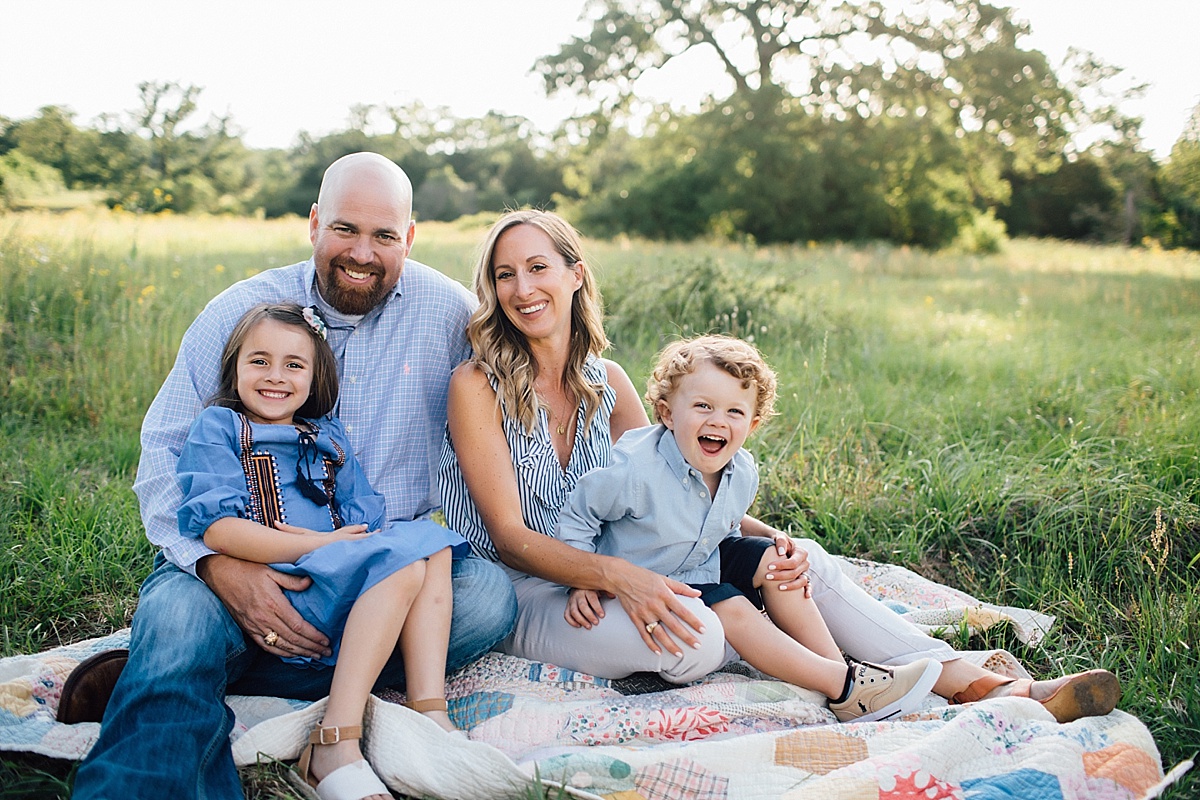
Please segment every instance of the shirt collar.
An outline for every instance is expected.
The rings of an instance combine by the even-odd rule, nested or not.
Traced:
[[[311,256],[305,263],[303,269],[303,274],[305,297],[305,305],[311,305],[337,313],[320,295],[317,286],[315,274],[315,262]],[[405,266],[389,298],[403,298],[403,289],[408,270],[409,261],[406,259]],[[355,327],[359,322],[381,313],[387,302],[377,306],[354,322]],[[338,315],[343,318],[354,319],[343,314]]]
[[[690,476],[694,476],[698,480],[704,480],[697,469],[691,466],[684,458],[679,448],[673,432],[660,423],[657,427],[661,429],[660,436],[656,447],[657,451],[676,477],[682,481]],[[722,476],[732,474],[734,467],[735,459],[731,458],[729,462],[722,471]]]
[[[311,256],[304,264],[302,270],[302,274],[306,306],[316,305],[318,297],[315,278],[315,262]]]

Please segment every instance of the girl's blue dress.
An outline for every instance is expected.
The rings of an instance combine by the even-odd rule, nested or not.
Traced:
[[[273,526],[275,520],[323,532],[347,525],[365,523],[375,535],[356,540],[333,542],[304,555],[294,563],[271,564],[278,571],[311,577],[314,583],[303,592],[284,591],[293,605],[308,622],[330,637],[333,655],[320,659],[297,657],[284,660],[313,666],[335,664],[347,618],[355,600],[376,583],[415,561],[452,546],[457,559],[469,550],[462,536],[430,520],[387,522],[384,498],[370,487],[337,419],[325,418],[307,423],[315,432],[313,445],[302,445],[299,428],[291,425],[256,424],[229,408],[207,407],[193,423],[176,467],[185,499],[177,515],[182,535],[200,538],[214,521],[232,515]],[[308,467],[300,470],[332,499],[322,506],[301,493],[296,475],[303,449]]]

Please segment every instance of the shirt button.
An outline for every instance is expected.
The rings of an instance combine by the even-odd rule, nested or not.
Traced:
[[[707,497],[707,495],[706,491],[702,490],[699,493],[699,497],[703,498]]]
[[[685,487],[687,487],[689,482],[686,478],[681,481],[681,485]]]
[[[355,384],[357,380],[356,376],[350,376],[347,381],[351,384]]]
[[[349,424],[345,425],[345,430],[348,434],[349,433],[353,430],[353,425]]]

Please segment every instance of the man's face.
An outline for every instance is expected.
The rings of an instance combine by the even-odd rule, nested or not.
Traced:
[[[366,175],[323,197],[320,207],[314,205],[310,214],[310,235],[319,290],[323,298],[339,312],[355,315],[365,314],[385,299],[397,284],[414,240],[415,230],[407,205],[398,201],[386,183]]]

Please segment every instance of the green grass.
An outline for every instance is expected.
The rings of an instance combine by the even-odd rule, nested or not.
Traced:
[[[1002,630],[955,644],[1008,647],[1038,675],[1102,665],[1119,673],[1124,689],[1121,706],[1149,724],[1167,767],[1194,755],[1200,736],[1200,592],[1200,255],[1017,241],[996,256],[978,257],[874,246],[752,248],[723,244],[662,244],[619,241],[591,243],[608,308],[614,355],[641,386],[656,348],[673,335],[715,329],[753,338],[781,374],[781,413],[750,440],[764,476],[755,512],[773,523],[819,538],[833,551],[903,564],[992,602],[1036,608],[1059,617],[1049,641],[1029,649]],[[92,215],[0,216],[0,481],[0,655],[31,652],[126,625],[153,554],[142,535],[132,492],[141,417],[167,371],[184,328],[206,301],[235,279],[307,256],[305,222]],[[420,224],[415,256],[465,282],[482,229]],[[13,756],[0,763],[0,784],[24,796],[62,796],[70,780],[70,764]],[[245,771],[250,797],[288,797],[276,764]],[[1167,792],[1172,799],[1200,791],[1194,774]]]

